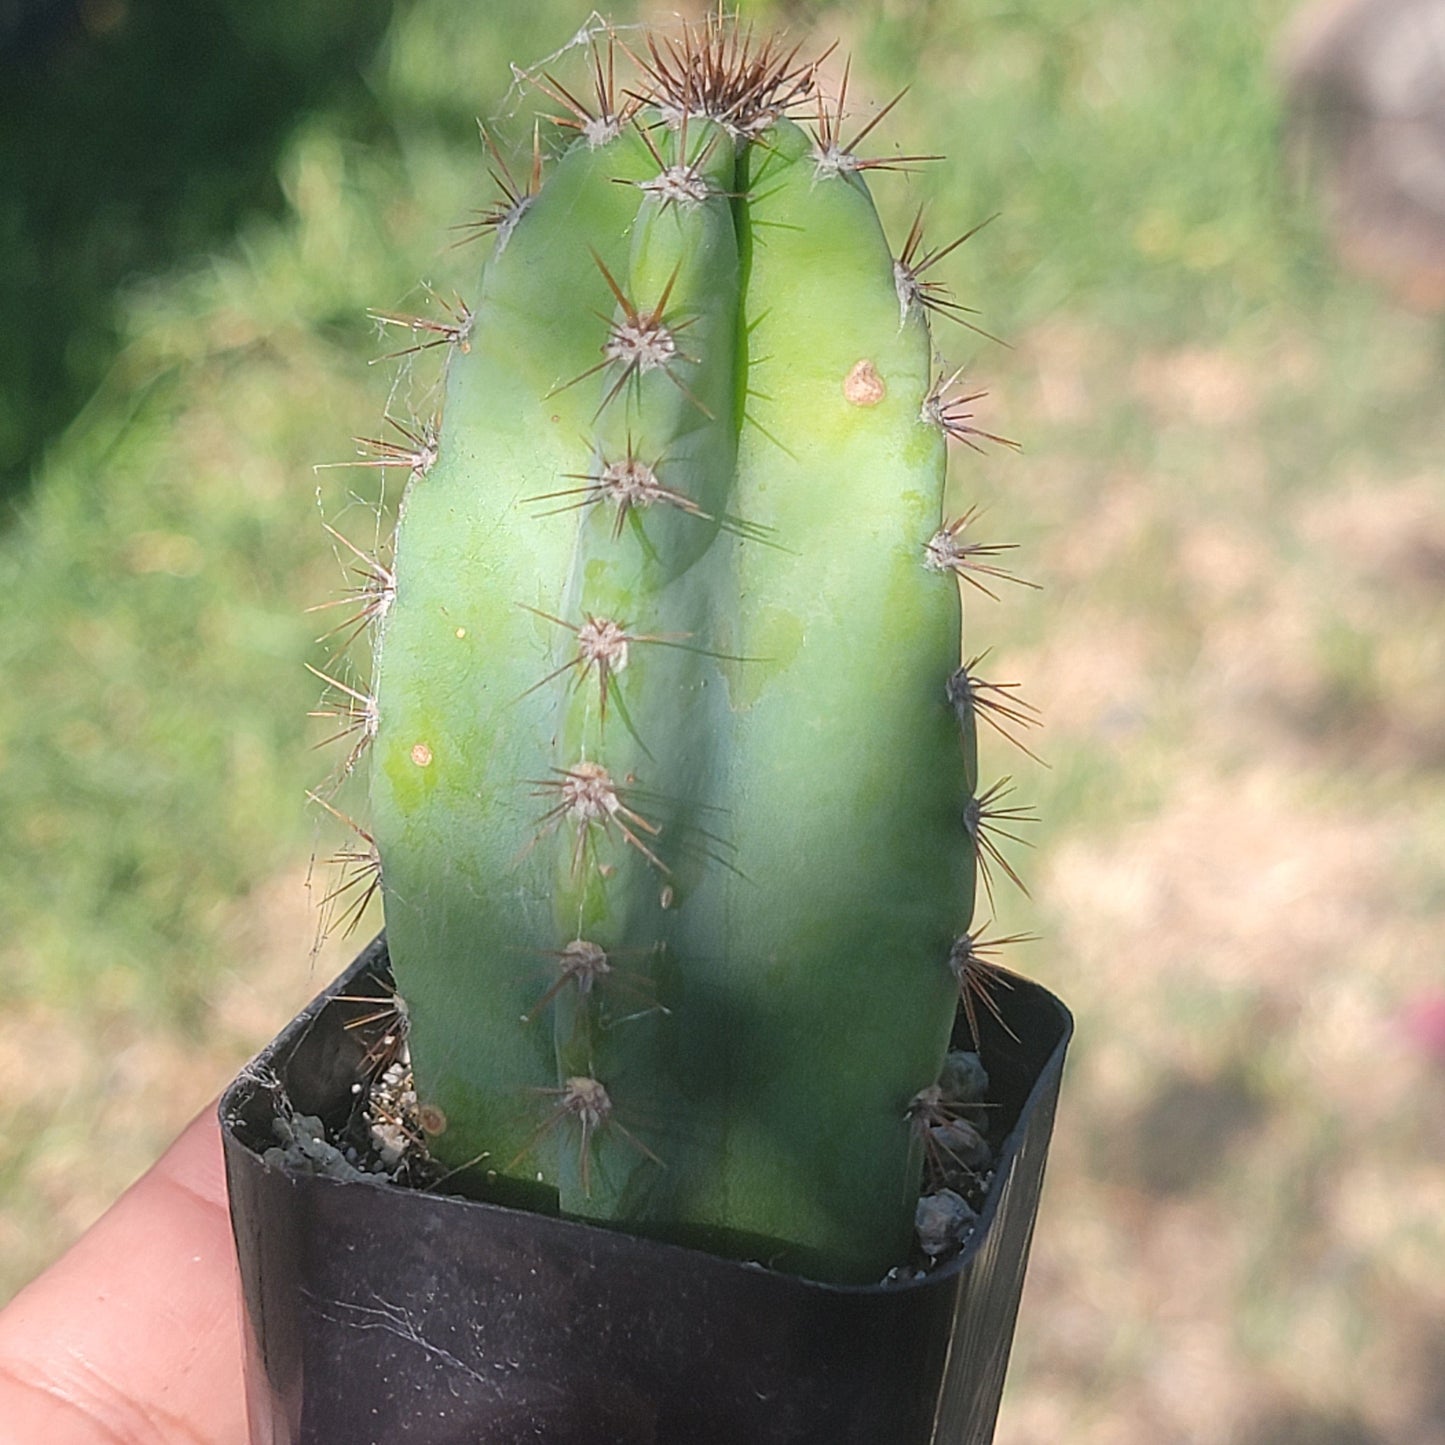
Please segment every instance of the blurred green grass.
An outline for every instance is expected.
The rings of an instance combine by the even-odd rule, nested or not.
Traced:
[[[47,442],[68,422],[104,374],[121,340],[114,290],[133,276],[163,272],[226,238],[248,212],[281,213],[285,205],[276,179],[276,159],[298,117],[323,108],[354,132],[371,133],[383,124],[358,67],[374,50],[391,14],[390,0],[316,0],[302,7],[201,0],[177,8],[145,0],[26,0],[0,15],[0,82],[6,93],[5,123],[0,129],[0,324],[9,338],[5,387],[0,392],[0,508],[24,492]]]
[[[1250,1420],[1360,1421],[1361,1439],[1426,1440],[1445,1415],[1413,1353],[1441,1339],[1441,1233],[1437,1075],[1402,1042],[1400,1012],[1438,976],[1445,753],[1442,347],[1438,324],[1392,311],[1334,269],[1313,207],[1284,173],[1271,55],[1284,3],[884,0],[884,4],[752,4],[743,14],[843,42],[859,116],[909,85],[877,148],[947,151],[947,162],[875,186],[895,237],[922,203],[941,239],[1000,214],[949,262],[949,281],[1010,350],[958,328],[938,344],[992,393],[984,423],[1025,441],[1023,456],[962,457],[954,482],[1045,590],[969,607],[969,636],[1045,707],[1047,771],[1003,755],[1045,819],[1027,870],[1037,900],[1003,899],[1003,928],[1041,928],[1049,942],[1019,961],[1075,1004],[1082,1025],[1004,1423],[1011,1441],[1252,1440]],[[342,57],[367,97],[301,113],[276,149],[278,212],[259,205],[115,298],[115,358],[49,453],[0,549],[0,819],[0,962],[11,991],[0,1034],[0,1294],[19,1284],[95,1212],[330,966],[308,964],[307,861],[336,845],[302,797],[331,764],[314,754],[319,622],[303,610],[343,586],[347,559],[323,534],[323,518],[364,545],[384,525],[375,474],[310,468],[354,454],[350,437],[426,403],[427,367],[366,366],[383,351],[365,308],[425,308],[421,282],[466,296],[477,257],[446,230],[489,197],[477,115],[521,146],[528,128],[507,69],[564,45],[586,14],[548,0],[521,9],[416,0],[396,7],[374,50]],[[1170,1133],[1202,1141],[1192,1161],[1167,1154]]]

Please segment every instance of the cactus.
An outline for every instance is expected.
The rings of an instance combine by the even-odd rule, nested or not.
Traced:
[[[545,163],[540,138],[525,185],[499,164],[502,198],[468,227],[488,245],[476,296],[438,322],[381,316],[448,350],[442,418],[371,443],[372,462],[409,471],[391,568],[369,562],[347,632],[371,627],[376,660],[372,691],[347,686],[340,709],[348,772],[370,742],[371,813],[362,862],[381,892],[429,1151],[469,1194],[670,1239],[834,1281],[874,1281],[907,1255],[924,1149],[909,1103],[938,1077],[958,1002],[992,1001],[988,940],[973,937],[975,879],[1015,873],[998,845],[1028,813],[999,803],[1009,786],[979,787],[977,719],[1015,739],[1033,713],[961,658],[961,594],[1008,577],[1000,552],[942,513],[947,442],[982,439],[956,378],[935,367],[928,315],[958,315],[916,224],[895,260],[869,196],[869,161],[841,133],[843,101],[822,102],[816,66],[717,17],[667,37],[593,40],[594,101],[545,73],[531,77],[572,134]],[[615,77],[620,58],[637,72],[625,91]]]

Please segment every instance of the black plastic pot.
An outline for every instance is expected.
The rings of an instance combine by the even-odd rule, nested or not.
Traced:
[[[1004,1026],[984,1016],[983,1052],[1006,1133],[980,1223],[960,1257],[921,1280],[871,1287],[831,1287],[582,1224],[371,1182],[336,1181],[265,1164],[281,1088],[295,1111],[341,1119],[350,1109],[364,1045],[346,1024],[357,1008],[334,1000],[386,975],[385,941],[379,939],[234,1082],[220,1104],[227,1170],[248,1327],[246,1373],[252,1445],[713,1445],[988,1445],[993,1436],[1072,1018],[1052,994],[1021,980],[999,996]]]

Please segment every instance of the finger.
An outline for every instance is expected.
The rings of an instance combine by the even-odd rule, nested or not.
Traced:
[[[58,1445],[244,1445],[246,1438],[242,1383],[238,1290],[227,1210],[219,1135],[213,1106],[195,1120],[168,1151],[57,1264],[22,1291],[0,1315],[0,1415],[5,1439]]]

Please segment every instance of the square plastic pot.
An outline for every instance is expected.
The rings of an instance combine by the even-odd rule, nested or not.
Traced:
[[[379,938],[240,1075],[220,1103],[226,1164],[246,1315],[246,1384],[253,1445],[968,1445],[987,1445],[993,1437],[1072,1019],[1052,994],[1020,979],[999,994],[1002,1022],[984,1016],[983,1054],[1003,1137],[978,1225],[959,1256],[922,1279],[867,1288],[825,1285],[575,1222],[371,1181],[341,1181],[265,1163],[279,1107],[341,1123],[351,1111],[365,1051],[352,1022],[358,1007],[336,999],[387,979],[385,943]]]

